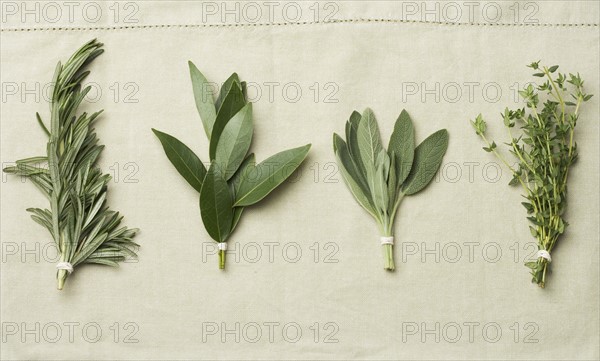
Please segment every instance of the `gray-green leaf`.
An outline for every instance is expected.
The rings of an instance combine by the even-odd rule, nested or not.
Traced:
[[[371,109],[367,108],[363,113],[357,128],[357,140],[360,157],[365,168],[373,167],[375,164],[377,155],[379,154],[382,149],[381,141],[378,126],[374,115]]]
[[[390,156],[395,158],[395,166],[396,180],[398,185],[402,184],[406,179],[412,167],[414,156],[415,141],[414,136],[414,128],[410,117],[406,111],[403,109],[395,124],[393,132],[391,136],[388,148],[388,152]]]
[[[210,167],[206,175],[200,194],[200,205],[201,217],[204,225],[211,238],[218,242],[224,242],[230,233],[233,220],[233,203],[229,188],[223,177],[213,162]]]
[[[226,125],[222,132],[217,145],[215,160],[226,180],[229,180],[235,173],[243,161],[245,156],[249,149],[252,139],[253,132],[252,113],[252,103],[247,103]]]
[[[387,211],[389,202],[387,181],[390,165],[390,159],[385,150],[381,149],[381,150],[376,159],[376,170],[373,176],[373,188],[371,191],[373,197],[373,201],[379,211],[384,215]]]
[[[354,197],[361,206],[376,219],[378,219],[377,213],[375,210],[369,197],[358,184],[350,173],[350,171],[345,167],[344,163],[346,163],[343,158],[347,156],[344,149],[340,147],[335,152],[340,171],[341,171],[342,177],[348,188],[350,190]]]
[[[365,168],[360,157],[360,151],[358,145],[357,134],[359,125],[362,117],[361,114],[354,110],[346,124],[346,138],[348,150],[352,159],[356,166],[362,179],[363,184],[367,185],[366,177],[365,172],[366,174]]]
[[[248,206],[256,203],[261,200],[284,181],[296,170],[306,157],[311,145],[308,144],[304,146],[283,151],[268,158],[258,165],[254,166],[250,174],[242,179],[234,206]]]
[[[407,195],[415,194],[427,186],[433,178],[441,164],[444,155],[448,146],[448,133],[444,128],[434,133],[424,140],[415,150],[413,165],[411,170],[406,180],[402,186],[402,192]]]
[[[204,76],[190,60],[188,63],[189,67],[196,107],[202,121],[204,129],[209,140],[211,136],[216,117],[216,111],[212,93],[211,93],[208,81]]]
[[[398,190],[397,180],[395,168],[396,157],[390,157],[390,167],[387,185],[388,196],[389,200],[388,206],[387,208],[390,214],[393,210],[394,205],[395,203]]]
[[[152,130],[159,139],[168,158],[178,171],[191,186],[199,192],[201,191],[202,185],[207,171],[204,165],[192,150],[183,143],[171,135],[152,129]]]
[[[338,164],[344,167],[349,177],[351,177],[354,183],[359,186],[362,192],[366,197],[372,206],[371,193],[366,180],[366,176],[353,159],[349,147],[338,134],[334,133],[333,140],[334,153],[338,156]]]

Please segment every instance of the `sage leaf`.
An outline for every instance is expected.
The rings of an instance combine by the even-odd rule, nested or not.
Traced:
[[[396,166],[395,168],[396,157],[390,155],[390,167],[387,184],[388,200],[389,198],[387,209],[392,211],[396,200],[396,196],[398,187],[396,173],[397,175]]]
[[[363,170],[360,169],[350,153],[349,147],[345,141],[338,135],[334,132],[333,146],[334,144],[334,153],[339,153],[339,160],[338,164],[344,167],[348,174],[352,179],[361,189],[361,190],[370,201],[372,206],[371,193],[369,187],[366,180],[366,176]]]
[[[370,192],[367,188],[360,185],[358,179],[359,177],[357,173],[358,171],[350,156],[346,143],[338,135],[334,133],[334,152],[336,156],[338,165],[345,183],[359,204],[375,218],[377,213],[374,208],[373,202],[370,196]]]
[[[444,155],[448,146],[448,133],[444,128],[434,133],[427,138],[415,149],[414,162],[411,170],[405,182],[402,187],[402,192],[407,195],[415,194],[425,188],[433,178],[441,164]]]
[[[191,61],[188,62],[192,84],[196,107],[201,118],[206,135],[210,139],[213,127],[216,117],[216,111],[212,93],[210,90],[210,85],[204,76]]]
[[[230,234],[233,218],[232,199],[229,188],[221,173],[216,165],[212,163],[205,177],[200,194],[200,208],[202,221],[209,235],[217,242],[224,242]]]
[[[375,117],[371,109],[367,108],[363,113],[357,128],[357,141],[360,154],[360,158],[366,169],[367,168],[373,168],[375,164],[376,159],[382,148],[379,130]]]
[[[339,168],[342,175],[342,178],[350,191],[358,203],[370,214],[375,218],[377,218],[377,212],[372,204],[372,202],[353,178],[348,171],[343,165],[342,157],[339,151],[335,153],[338,164],[340,164]]]
[[[406,110],[402,110],[401,114],[396,121],[393,132],[389,141],[388,150],[390,157],[395,158],[395,172],[398,185],[402,184],[408,176],[413,164],[415,143],[414,136],[414,130],[412,121]]]
[[[366,176],[366,172],[365,167],[362,161],[360,154],[357,137],[359,124],[362,118],[361,114],[354,110],[346,124],[346,133],[347,145],[350,156],[356,167],[358,171],[358,174],[361,179],[361,183],[367,186]]]
[[[434,134],[415,149],[414,144],[414,131],[412,122],[407,112],[403,110],[395,123],[394,130],[389,142],[388,150],[383,148],[376,119],[371,109],[367,108],[362,115],[354,111],[345,125],[346,142],[337,134],[333,133],[333,148],[343,180],[357,201],[378,223],[381,233],[384,250],[384,270],[395,270],[392,247],[393,243],[389,243],[389,238],[393,236],[394,219],[400,203],[405,195],[416,193],[429,183],[438,168],[447,146],[447,132],[444,130]],[[426,165],[431,162],[435,163],[431,173]],[[444,149],[441,152],[437,150],[438,146]],[[444,145],[439,138],[445,139]]]
[[[243,161],[245,156],[249,149],[252,139],[253,134],[252,111],[252,104],[248,103],[228,121],[220,136],[216,151],[215,161],[221,169],[226,181],[229,180],[234,174]]]
[[[211,162],[215,159],[217,146],[222,132],[229,121],[237,113],[245,106],[246,102],[240,87],[236,85],[232,85],[229,90],[223,101],[222,105],[218,110],[215,122],[210,139],[210,143],[209,154]]]
[[[236,195],[236,200],[234,206],[248,206],[259,202],[284,181],[298,168],[305,158],[309,150],[311,145],[308,144],[304,146],[283,151],[274,155],[252,168],[252,174],[242,179],[238,193]]]
[[[386,151],[382,148],[377,156],[376,163],[376,170],[374,176],[373,187],[372,192],[373,196],[373,200],[378,209],[381,214],[386,214],[388,209],[389,201],[387,182],[390,164],[390,159]]]
[[[159,139],[168,158],[177,170],[190,185],[199,192],[201,191],[202,185],[207,171],[204,165],[194,152],[183,143],[174,137],[166,133],[164,133],[155,129],[151,129]]]

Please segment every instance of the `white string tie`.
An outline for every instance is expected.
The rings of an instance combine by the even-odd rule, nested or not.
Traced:
[[[549,262],[553,261],[552,260],[550,253],[546,250],[540,249],[542,250],[538,250],[537,254],[537,258],[541,258],[540,257],[545,259]]]
[[[227,249],[227,243],[225,242],[222,242],[218,243],[218,250],[221,251],[226,251]]]
[[[72,273],[74,269],[71,263],[67,262],[59,262],[56,266],[57,269],[61,270],[65,270],[70,274]]]
[[[383,237],[380,237],[381,244],[384,245],[388,244],[393,245],[394,243],[394,237],[392,236],[387,237],[381,236]]]

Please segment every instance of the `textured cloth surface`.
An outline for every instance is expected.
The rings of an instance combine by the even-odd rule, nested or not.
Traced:
[[[1,160],[4,165],[45,151],[45,136],[35,122],[35,111],[48,121],[47,89],[57,61],[64,60],[83,43],[97,36],[107,51],[93,63],[88,83],[94,87],[82,111],[106,110],[95,128],[105,148],[99,166],[114,177],[108,191],[109,207],[123,212],[125,225],[141,228],[139,260],[125,263],[117,269],[88,265],[76,268],[62,291],[56,291],[56,251],[48,233],[29,218],[26,207],[48,207],[45,198],[28,182],[4,174],[1,186],[1,283],[2,359],[178,359],[598,359],[599,355],[599,58],[599,2],[423,2],[326,2],[272,3],[168,1],[162,2],[77,2],[71,13],[64,3],[17,2],[3,1],[1,44]],[[516,91],[533,79],[526,64],[540,59],[547,65],[559,64],[564,72],[580,72],[593,99],[583,107],[576,135],[581,157],[569,177],[569,227],[552,256],[552,269],[546,290],[533,285],[523,262],[538,251],[528,229],[519,189],[506,186],[511,177],[483,147],[468,122],[481,112],[499,146],[506,138],[499,112],[522,106]],[[150,128],[156,128],[182,139],[205,161],[209,148],[194,103],[186,61],[192,60],[211,82],[222,82],[235,70],[249,85],[249,95],[254,104],[255,133],[252,148],[260,161],[281,150],[312,142],[308,158],[294,178],[258,205],[247,209],[229,244],[226,271],[219,271],[215,246],[201,224],[197,193],[175,172]],[[356,203],[340,178],[332,151],[332,132],[342,133],[352,110],[374,109],[386,145],[397,117],[405,107],[415,123],[417,143],[437,129],[448,128],[450,143],[440,173],[428,190],[403,200],[395,225],[395,273],[384,272],[378,226]]]

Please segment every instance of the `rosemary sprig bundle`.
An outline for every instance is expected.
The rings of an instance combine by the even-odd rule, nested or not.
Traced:
[[[537,61],[527,66],[537,71],[532,76],[544,78],[544,82],[536,86],[529,85],[519,92],[526,104],[524,108],[513,110],[506,109],[501,116],[508,134],[509,142],[505,143],[514,157],[517,165],[513,167],[498,150],[495,142],[488,140],[485,134],[487,126],[480,113],[471,123],[486,145],[483,149],[499,158],[512,173],[513,177],[509,184],[514,185],[520,184],[526,193],[522,196],[528,200],[522,203],[527,212],[532,236],[537,238],[538,244],[537,261],[524,263],[531,271],[532,281],[544,289],[546,282],[546,274],[552,259],[550,255],[554,249],[559,238],[565,231],[568,224],[563,215],[567,204],[567,181],[570,168],[578,156],[577,145],[573,138],[579,115],[580,106],[593,96],[583,92],[583,82],[580,75],[557,73],[559,66],[543,67]],[[519,129],[518,134],[512,134],[516,124]],[[540,96],[545,96],[545,102],[540,103]]]
[[[257,164],[253,153],[248,154],[253,135],[252,104],[246,99],[246,84],[240,80],[236,73],[232,74],[221,87],[219,97],[214,101],[210,85],[204,76],[193,63],[189,61],[189,66],[196,106],[209,142],[209,154],[210,164],[208,171],[198,156],[188,147],[176,138],[160,131],[152,129],[160,141],[169,160],[186,181],[199,193],[201,217],[206,230],[213,240],[217,241],[219,252],[219,268],[224,270],[227,240],[237,226],[245,207],[256,204],[287,179],[299,166],[305,158],[310,148],[310,144],[278,153]]]
[[[63,66],[59,61],[52,81],[54,85],[50,107],[50,128],[48,129],[37,112],[36,117],[39,124],[48,137],[47,155],[28,158],[17,161],[16,165],[4,168],[4,172],[26,177],[41,190],[50,202],[50,209],[28,208],[34,221],[47,228],[57,245],[60,255],[57,274],[58,290],[62,289],[67,278],[74,268],[81,264],[88,263],[116,266],[128,257],[136,257],[135,249],[139,246],[131,240],[138,230],[119,226],[123,217],[106,206],[107,185],[111,177],[100,170],[95,164],[104,146],[98,144],[98,139],[92,126],[102,111],[89,115],[85,112],[78,115],[77,111],[80,104],[91,88],[87,87],[81,91],[81,82],[91,73],[85,69],[97,57],[103,53],[102,44],[94,39],[84,45],[70,57]]]
[[[444,128],[431,135],[415,148],[414,130],[412,122],[407,112],[403,110],[397,120],[386,151],[382,145],[376,119],[371,109],[367,108],[363,113],[353,112],[345,126],[346,142],[334,132],[333,139],[333,147],[344,181],[359,204],[375,219],[379,226],[384,257],[384,270],[395,270],[393,255],[393,226],[398,207],[405,196],[413,195],[425,188],[431,181],[439,168],[448,145],[448,133]]]

